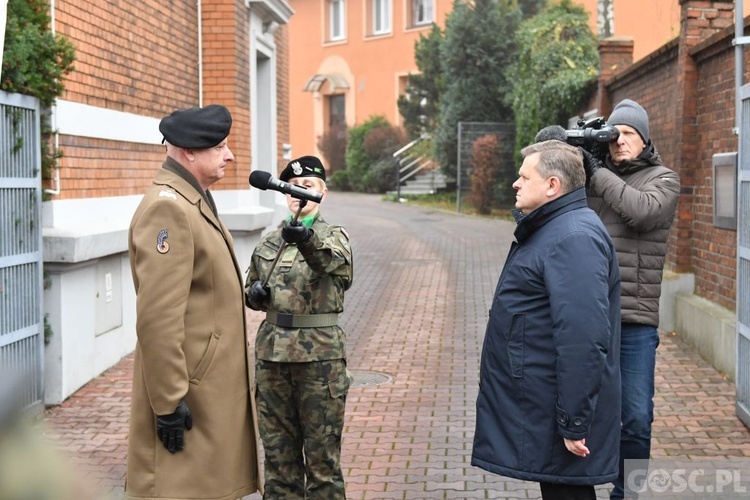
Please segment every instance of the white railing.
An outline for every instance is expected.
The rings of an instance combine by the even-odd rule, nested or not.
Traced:
[[[397,199],[401,198],[401,184],[411,178],[424,169],[432,164],[432,159],[414,152],[413,148],[421,142],[430,138],[427,134],[413,140],[395,152],[391,155],[397,160],[398,165],[397,174]]]

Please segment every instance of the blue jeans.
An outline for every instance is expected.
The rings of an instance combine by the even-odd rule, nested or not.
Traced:
[[[621,499],[624,495],[624,459],[649,459],[651,443],[651,427],[653,420],[653,408],[656,349],[660,343],[657,327],[631,323],[622,323],[621,336],[620,365],[622,390],[621,431],[619,473],[610,497],[612,499]]]

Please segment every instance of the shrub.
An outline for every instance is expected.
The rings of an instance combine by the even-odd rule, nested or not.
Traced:
[[[392,157],[384,157],[376,161],[366,173],[362,180],[365,192],[376,193],[386,193],[387,191],[396,189],[398,162]]]
[[[386,157],[392,157],[392,154],[408,142],[406,134],[403,129],[389,125],[378,127],[371,130],[366,134],[363,143],[363,148],[368,158],[376,160]]]
[[[351,191],[352,187],[348,170],[338,170],[331,175],[327,177],[327,185],[328,187],[342,191]]]
[[[513,122],[513,111],[508,97],[515,75],[508,70],[516,57],[517,49],[514,35],[521,18],[521,13],[515,0],[475,0],[470,2],[455,0],[453,9],[446,21],[445,39],[440,46],[440,54],[443,65],[444,90],[441,94],[438,127],[435,133],[435,153],[442,170],[449,178],[457,178],[458,141],[457,124],[461,122]]]
[[[346,169],[347,129],[346,125],[332,127],[323,134],[317,142],[317,146],[321,153],[330,172],[333,173]]]
[[[596,89],[599,63],[598,39],[589,26],[589,16],[583,7],[568,0],[549,4],[538,15],[523,22],[515,36],[519,47],[518,57],[511,69],[514,76],[511,95],[516,122],[516,157],[520,159],[519,150],[533,142],[536,133],[543,127],[553,124],[563,124],[585,103]]]
[[[378,167],[378,172],[386,171],[388,163],[393,161],[392,154],[406,143],[406,133],[402,128],[392,126],[383,116],[378,115],[370,118],[362,124],[351,128],[349,134],[346,157],[348,184],[352,190],[362,192],[382,192],[384,183],[391,184],[389,180],[380,178],[380,174],[372,171],[381,160],[389,160],[384,164]],[[395,174],[395,164],[392,170]],[[395,188],[395,178],[392,183]]]
[[[49,108],[64,90],[63,77],[73,71],[75,58],[75,46],[61,34],[53,34],[49,29],[49,2],[45,0],[9,0],[2,64],[2,79],[0,89],[8,92],[24,94],[38,98],[42,107],[40,122],[42,137],[41,144],[42,178],[49,179],[62,153],[55,149],[50,140],[54,132],[51,127]]]
[[[380,115],[376,115],[368,119],[364,122],[349,129],[348,139],[346,153],[346,165],[347,169],[353,172],[362,172],[366,170],[369,164],[376,159],[369,157],[364,147],[365,136],[372,130],[376,128],[390,126],[390,124],[384,116]]]
[[[403,123],[410,139],[414,139],[425,133],[433,131],[437,126],[438,120],[439,102],[443,89],[440,48],[444,38],[444,34],[438,25],[434,24],[428,36],[420,35],[414,46],[414,57],[419,73],[409,75],[405,94],[400,96],[397,103],[399,111],[403,119]]]
[[[486,135],[477,139],[473,144],[472,160],[473,168],[471,175],[471,188],[468,201],[479,214],[485,215],[490,214],[495,200],[495,192],[499,176],[500,152],[498,136],[493,135]]]

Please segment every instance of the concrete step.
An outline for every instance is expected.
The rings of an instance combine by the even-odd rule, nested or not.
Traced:
[[[438,170],[430,170],[419,174],[409,179],[400,187],[400,195],[414,195],[433,194],[447,187],[447,183],[446,176]],[[396,190],[387,192],[389,194],[397,194]]]

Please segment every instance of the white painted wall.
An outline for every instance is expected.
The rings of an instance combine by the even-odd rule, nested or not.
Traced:
[[[58,100],[53,110],[52,119],[58,134],[146,144],[161,144],[162,136],[158,128],[160,118],[155,118],[63,100]]]

